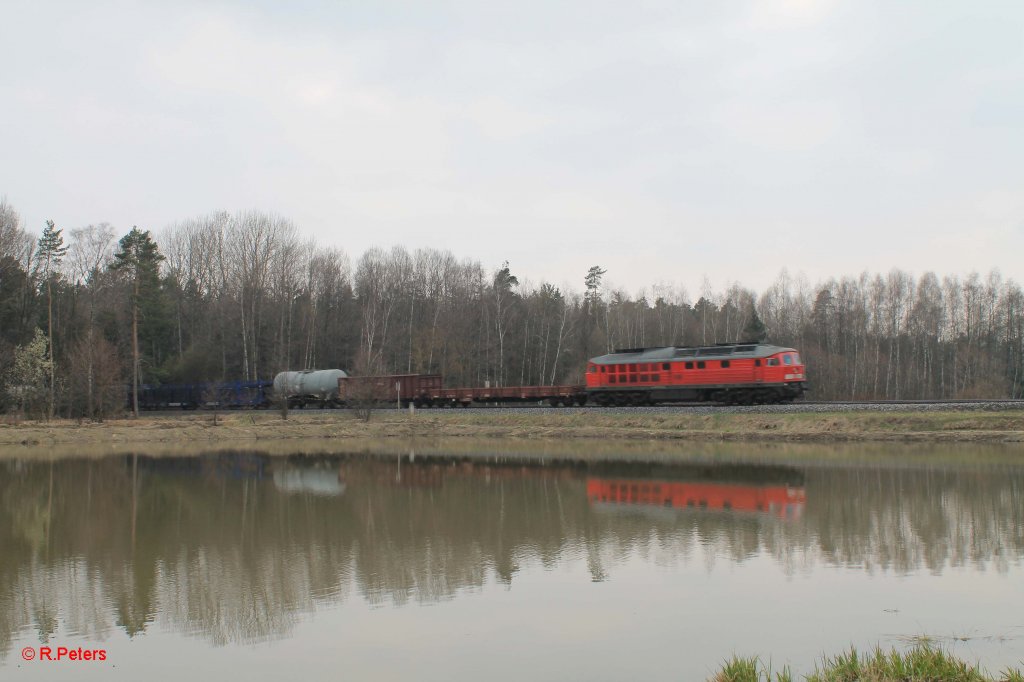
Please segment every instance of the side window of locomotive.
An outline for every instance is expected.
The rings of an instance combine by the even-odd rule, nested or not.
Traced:
[[[730,361],[726,360],[722,361],[721,362],[721,368],[725,369],[730,367]]]
[[[686,362],[685,365],[685,369],[690,370],[694,369],[694,363],[692,362]]]
[[[761,360],[759,359],[755,359],[754,362],[754,366],[756,367],[760,367],[761,365]]]
[[[768,361],[768,366],[779,366],[780,362],[778,358],[769,358]]]
[[[698,361],[697,364],[697,368],[700,369],[705,369],[705,362],[703,361]]]
[[[663,363],[662,366],[662,370],[665,371],[669,371],[670,369],[670,363]]]
[[[787,354],[783,356],[783,361],[785,365],[792,365],[793,363],[792,355],[788,354]]]

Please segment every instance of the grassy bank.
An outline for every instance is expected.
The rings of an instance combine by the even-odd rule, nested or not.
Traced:
[[[833,657],[826,657],[813,673],[801,677],[808,682],[1024,682],[1024,674],[1018,669],[1003,670],[998,676],[992,676],[977,666],[972,666],[939,649],[926,646],[919,646],[906,653],[877,650],[865,654],[853,649]],[[730,661],[712,678],[711,682],[790,682],[795,679],[788,670],[774,671],[758,658],[737,658]]]
[[[568,412],[472,410],[377,411],[367,423],[347,411],[311,414],[293,411],[286,420],[271,412],[236,412],[218,415],[204,413],[119,419],[98,423],[66,421],[8,423],[0,425],[0,446],[30,446],[68,444],[130,444],[292,441],[298,439],[487,438],[538,439],[588,439],[780,442],[1024,442],[1024,411],[976,412],[940,411],[919,412],[909,411],[762,414],[742,413],[620,413],[597,410]]]

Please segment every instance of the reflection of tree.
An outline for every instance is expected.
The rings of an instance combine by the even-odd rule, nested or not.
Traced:
[[[144,459],[112,459],[0,464],[0,650],[5,656],[14,635],[30,627],[46,640],[62,621],[70,631],[99,638],[115,627],[135,636],[153,625],[199,635],[218,643],[279,637],[321,602],[342,602],[352,590],[373,605],[442,601],[495,580],[509,584],[523,565],[552,567],[568,561],[585,560],[594,581],[614,577],[615,567],[631,555],[665,565],[695,561],[740,562],[759,554],[773,556],[788,572],[820,562],[899,572],[969,565],[1003,571],[1024,555],[1024,478],[1018,470],[973,471],[812,468],[799,472],[777,468],[680,467],[639,465],[531,464],[522,460],[303,458],[264,458],[239,452],[219,457]],[[807,500],[802,518],[785,520],[766,514],[662,508],[635,504],[590,506],[584,481],[592,477],[735,480],[751,486],[790,483],[804,487]]]
[[[869,570],[891,570],[902,572],[925,568],[937,573],[947,566],[973,566],[1004,571],[1024,553],[1024,535],[1020,531],[1024,517],[1024,487],[1020,472],[1010,475],[994,470],[986,473],[939,470],[893,470],[863,468],[843,471],[816,471],[808,473],[807,529],[820,543],[820,552],[825,560],[844,565],[862,566]]]

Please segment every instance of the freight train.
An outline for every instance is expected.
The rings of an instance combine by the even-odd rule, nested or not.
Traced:
[[[474,403],[507,403],[546,402],[552,406],[582,406],[588,404],[603,406],[650,405],[689,402],[708,402],[722,404],[760,404],[790,402],[803,396],[807,388],[805,367],[796,349],[758,343],[738,343],[699,347],[670,347],[623,349],[588,361],[584,385],[524,386],[489,388],[443,388],[440,375],[398,375],[375,377],[350,377],[341,381],[340,397],[344,400],[347,390],[344,384],[364,386],[368,383],[376,386],[378,399],[424,407],[467,407]]]
[[[423,407],[467,407],[473,404],[547,403],[552,406],[615,406],[705,402],[743,405],[789,402],[802,397],[808,389],[805,366],[797,349],[753,342],[694,347],[668,347],[623,349],[589,360],[583,385],[446,388],[440,374],[408,374],[350,377],[341,369],[282,373],[270,381],[142,387],[139,398],[141,409],[216,407],[269,407],[278,398],[285,397],[289,407],[348,407],[370,403]]]

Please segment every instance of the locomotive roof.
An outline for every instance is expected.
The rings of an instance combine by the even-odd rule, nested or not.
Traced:
[[[627,349],[620,349],[612,353],[590,359],[591,363],[603,365],[644,362],[661,362],[682,359],[719,359],[742,358],[764,358],[780,352],[795,352],[795,349],[766,344],[729,344],[699,347],[666,347]]]

